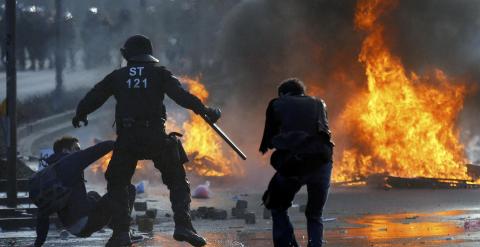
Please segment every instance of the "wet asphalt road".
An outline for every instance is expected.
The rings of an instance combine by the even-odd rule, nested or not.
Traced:
[[[349,189],[334,189],[330,196],[324,215],[330,221],[325,223],[326,228],[325,232],[326,246],[480,246],[480,228],[464,229],[464,222],[480,219],[480,190],[397,190],[389,191],[347,188]],[[246,225],[243,220],[229,219],[224,221],[202,220],[193,221],[198,231],[209,240],[208,247],[233,246],[246,246],[257,247],[272,246],[271,237],[271,220],[261,218],[264,210],[260,205],[260,193],[242,195],[246,191],[224,190],[214,189],[215,194],[212,199],[202,200],[195,199],[192,204],[192,209],[201,206],[213,206],[229,210],[235,205],[234,197],[249,200],[249,210],[256,213],[257,221],[256,225]],[[173,222],[165,214],[170,213],[167,192],[163,186],[152,186],[139,200],[148,200],[149,207],[159,209],[157,224],[152,235],[147,240],[135,246],[162,246],[173,247],[188,246],[188,244],[176,242],[172,239]],[[103,246],[112,232],[108,229],[101,233],[96,233],[91,238],[82,239],[71,237],[66,240],[60,240],[58,230],[51,230],[46,246]],[[306,247],[305,219],[298,206],[306,203],[306,195],[302,193],[295,198],[294,206],[290,211],[292,221],[296,228],[296,235],[301,245]],[[1,232],[0,246],[23,246],[33,243],[35,233],[30,230],[14,232]]]

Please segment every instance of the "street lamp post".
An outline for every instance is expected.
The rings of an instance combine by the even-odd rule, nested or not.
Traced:
[[[7,89],[7,124],[8,128],[7,147],[7,178],[8,176],[7,203],[7,207],[16,207],[17,203],[16,172],[17,148],[16,103],[17,94],[16,75],[16,56],[15,52],[16,34],[16,0],[6,0],[5,4],[6,36],[5,43],[6,41],[6,67]]]
[[[65,63],[63,44],[63,41],[61,37],[62,17],[63,10],[62,5],[62,0],[56,0],[55,3],[56,14],[55,17],[55,38],[56,42],[55,53],[55,58],[56,80],[56,90],[59,95],[63,88],[63,70]]]

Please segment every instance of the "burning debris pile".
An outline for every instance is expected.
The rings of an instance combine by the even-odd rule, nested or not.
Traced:
[[[264,1],[243,1],[231,15],[222,33],[222,49],[219,56],[235,90],[234,100],[242,102],[242,107],[230,106],[247,120],[237,130],[260,135],[265,107],[273,96],[279,82],[290,77],[298,77],[306,83],[309,94],[323,98],[329,107],[329,114],[334,140],[336,144],[333,177],[333,182],[347,182],[358,181],[364,185],[370,176],[380,174],[385,177],[412,178],[426,178],[472,182],[473,177],[469,176],[466,164],[477,160],[467,160],[460,135],[469,130],[476,134],[478,105],[471,104],[469,98],[478,93],[471,89],[479,82],[478,70],[471,69],[470,60],[478,64],[479,55],[471,51],[478,45],[470,45],[476,38],[470,36],[473,30],[478,29],[478,3],[465,2],[457,3],[431,1],[381,1],[377,0],[327,1]],[[252,138],[247,143],[257,146],[256,140]],[[474,114],[464,115],[467,110]],[[264,164],[269,160],[258,160]],[[465,16],[454,14],[462,12]]]
[[[190,161],[186,167],[187,170],[201,176],[215,177],[222,176],[241,175],[244,173],[238,165],[238,159],[234,151],[226,150],[223,145],[223,141],[205,121],[201,117],[191,112],[189,121],[184,122],[182,127],[185,131],[183,144],[186,151],[189,156]],[[188,87],[189,91],[201,99],[204,103],[207,101],[209,94],[204,85],[200,82],[199,78],[194,79],[186,77],[181,77],[180,80]]]
[[[182,142],[190,161],[186,165],[186,170],[193,174],[204,177],[210,177],[239,176],[244,175],[241,167],[237,166],[238,159],[234,151],[224,148],[223,141],[200,116],[190,112],[187,120],[182,123],[179,116],[174,115],[167,120],[166,127],[167,132],[172,131],[183,133]],[[209,94],[204,85],[201,83],[199,78],[194,79],[185,76],[178,79],[188,88],[190,92],[200,98],[204,103],[207,101]],[[139,161],[137,164],[137,176],[145,178],[156,172],[151,161]],[[96,174],[104,174],[113,153],[109,153],[98,161],[91,167],[91,171]]]
[[[368,88],[350,99],[340,118],[345,129],[355,140],[354,146],[348,147],[339,155],[334,173],[334,181],[341,182],[365,178],[373,174],[387,174],[391,176],[407,178],[415,178],[419,177],[469,180],[463,146],[459,140],[459,134],[455,127],[455,122],[463,105],[466,89],[465,85],[452,82],[442,71],[436,70],[427,76],[421,76],[413,73],[409,75],[398,57],[394,56],[386,46],[384,34],[384,26],[380,20],[383,15],[395,7],[397,1],[378,1],[360,0],[355,15],[355,27],[367,33],[358,59],[365,67]]]

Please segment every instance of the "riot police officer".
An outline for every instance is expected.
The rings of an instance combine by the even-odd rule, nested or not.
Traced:
[[[171,98],[182,107],[192,110],[197,114],[205,115],[214,122],[220,118],[220,111],[203,105],[199,98],[191,94],[183,88],[178,80],[165,68],[158,65],[158,60],[152,54],[152,46],[150,41],[147,37],[140,35],[135,35],[127,39],[121,51],[123,56],[128,62],[127,66],[116,70],[109,74],[92,89],[80,102],[72,122],[75,127],[80,127],[80,122],[88,124],[87,116],[101,106],[112,94],[117,101],[115,117],[118,135],[112,157],[105,175],[107,182],[107,189],[111,197],[111,210],[114,211],[112,219],[113,234],[106,246],[128,246],[131,242],[128,235],[130,221],[128,203],[126,199],[128,194],[127,188],[134,173],[137,161],[141,159],[148,159],[153,160],[155,166],[162,174],[162,179],[170,191],[170,199],[174,215],[175,229],[173,237],[178,241],[185,241],[194,246],[202,246],[206,244],[206,240],[197,234],[191,223],[190,213],[190,189],[183,165],[188,160],[181,144],[173,135],[166,135],[164,126],[166,118],[166,113],[163,101],[165,94]]]
[[[260,152],[265,153],[270,149],[275,149],[271,158],[271,164],[277,171],[271,180],[263,198],[265,206],[271,210],[273,226],[273,239],[275,247],[298,247],[293,229],[286,210],[291,206],[295,195],[303,185],[307,185],[308,199],[306,211],[308,238],[308,247],[322,247],[323,224],[321,220],[323,209],[327,198],[332,167],[332,159],[333,145],[331,141],[325,103],[321,100],[305,95],[305,88],[302,82],[295,78],[284,80],[278,88],[278,98],[272,100],[267,109],[264,134],[260,148]]]

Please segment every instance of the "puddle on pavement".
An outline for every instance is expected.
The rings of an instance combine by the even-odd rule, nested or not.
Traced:
[[[386,239],[411,238],[421,238],[444,237],[459,235],[464,232],[464,228],[451,221],[445,221],[445,217],[459,216],[465,214],[465,211],[449,211],[424,214],[407,213],[401,214],[393,214],[367,215],[357,218],[346,219],[347,223],[360,226],[357,228],[351,228],[345,229],[347,236],[354,237],[360,236],[365,237],[371,240]]]
[[[328,229],[326,233],[326,238],[339,246],[347,243],[351,246],[402,246],[407,245],[438,246],[442,246],[450,244],[457,244],[464,241],[455,237],[462,234],[466,231],[455,218],[462,215],[466,215],[467,211],[455,210],[453,211],[447,211],[428,213],[411,213],[389,214],[379,214],[365,215],[358,217],[354,217],[343,219],[346,223],[353,226],[335,229]]]
[[[412,213],[390,214],[366,215],[359,217],[349,218],[343,219],[347,224],[352,226],[341,228],[330,228],[327,222],[326,227],[325,238],[328,242],[327,246],[375,246],[402,246],[408,244],[420,243],[424,246],[441,246],[447,243],[451,244],[461,242],[452,237],[465,233],[463,227],[458,225],[458,222],[452,221],[454,217],[466,214],[466,211],[446,211],[430,213]],[[256,247],[273,246],[271,239],[271,231],[267,230],[250,232],[242,231],[237,232],[233,230],[229,232],[213,233],[204,233],[204,235],[209,241],[208,247]],[[164,246],[179,247],[186,245],[173,241],[170,235],[162,234],[158,234],[151,240],[146,242],[144,246]],[[297,240],[301,246],[306,246],[306,231],[301,229],[296,231]]]

